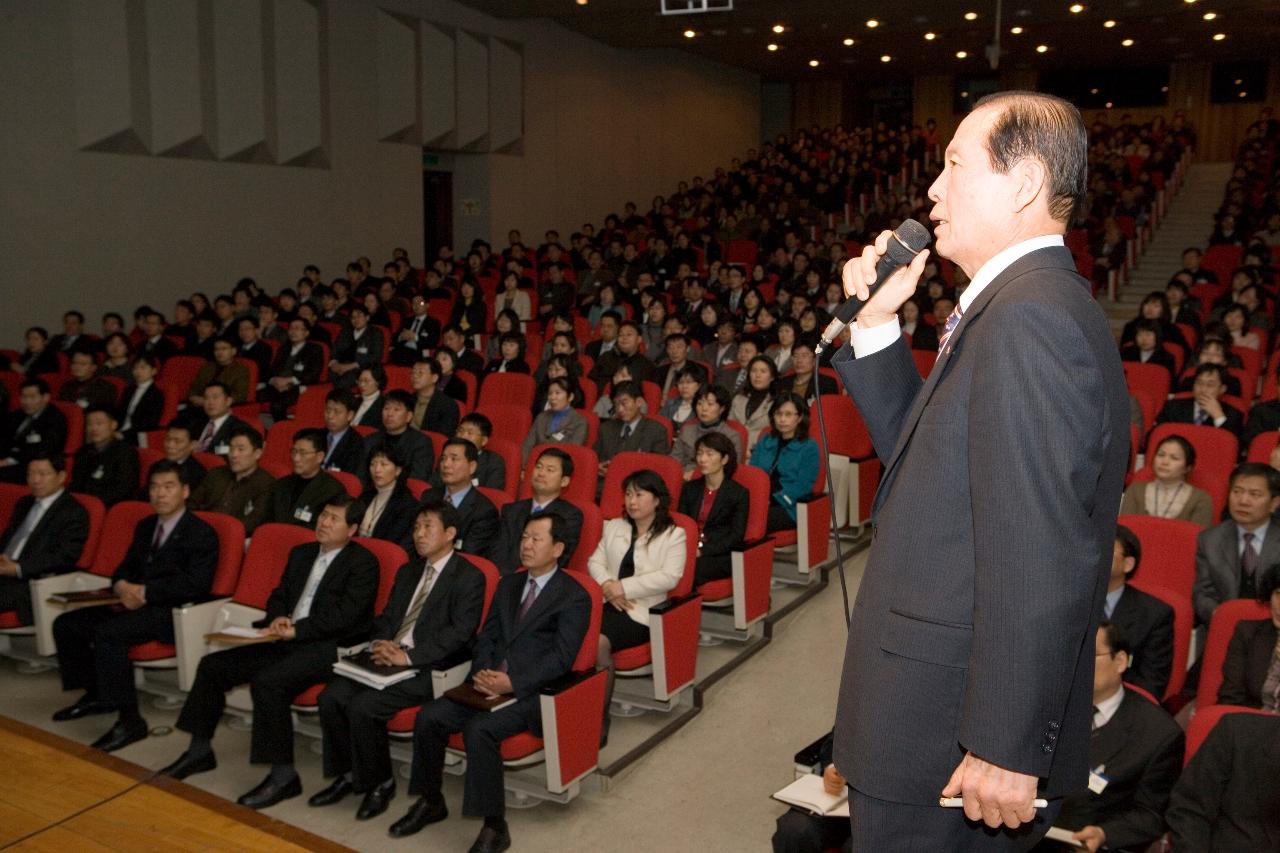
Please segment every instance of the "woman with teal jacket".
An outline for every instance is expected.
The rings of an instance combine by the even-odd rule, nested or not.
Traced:
[[[820,456],[817,444],[809,435],[809,420],[808,407],[802,397],[793,393],[782,393],[775,397],[769,411],[771,430],[760,437],[751,455],[749,464],[766,472],[770,477],[772,496],[768,514],[767,528],[769,532],[796,528],[796,505],[798,500],[810,494],[818,474]]]

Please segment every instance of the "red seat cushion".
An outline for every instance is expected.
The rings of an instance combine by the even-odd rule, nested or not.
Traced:
[[[524,732],[507,738],[502,742],[500,750],[503,761],[517,760],[523,758],[543,749],[544,743],[543,739],[528,732]],[[449,738],[448,747],[458,751],[465,751],[462,733],[453,733]]]
[[[327,684],[323,682],[314,685],[298,694],[293,701],[292,705],[312,707],[318,704],[318,697]]]
[[[17,612],[13,610],[0,612],[0,629],[5,629],[23,627],[23,623],[19,619]]]
[[[399,710],[388,722],[387,727],[389,732],[398,733],[412,733],[413,731],[417,714],[421,707],[419,704]]]
[[[624,671],[634,669],[648,665],[652,662],[651,643],[644,643],[639,645],[615,652],[612,657],[616,669]]]
[[[733,597],[733,583],[731,577],[708,582],[697,588],[697,593],[703,597],[704,601],[717,601]]]
[[[129,660],[137,662],[155,661],[176,657],[176,647],[172,644],[163,643],[156,641],[150,641],[133,646],[129,651]]]
[[[788,547],[798,544],[798,536],[796,530],[787,530],[783,531],[778,531],[770,534],[777,547]]]

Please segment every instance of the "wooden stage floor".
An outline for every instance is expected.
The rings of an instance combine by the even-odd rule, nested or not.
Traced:
[[[60,853],[75,851],[233,850],[238,851],[348,851],[343,846],[110,755],[0,715],[0,849]]]

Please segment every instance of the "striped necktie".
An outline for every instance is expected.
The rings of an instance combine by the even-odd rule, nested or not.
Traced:
[[[950,338],[963,315],[963,311],[960,304],[957,303],[948,317],[945,324],[943,332],[939,339],[938,351],[939,357],[945,349]]]

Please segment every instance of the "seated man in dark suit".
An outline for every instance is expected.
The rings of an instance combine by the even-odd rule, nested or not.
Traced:
[[[1280,729],[1280,716],[1236,713],[1225,715],[1213,729],[1187,766],[1172,793],[1165,817],[1170,830],[1173,851],[1201,853],[1253,853],[1276,850],[1280,843]]]
[[[389,357],[392,364],[403,366],[411,366],[421,355],[429,352],[437,346],[440,336],[440,325],[437,320],[428,316],[428,300],[420,295],[414,297],[411,304],[412,314],[404,318],[396,336]]]
[[[364,439],[352,426],[359,403],[352,391],[334,389],[327,394],[324,412],[326,432],[326,451],[321,467],[327,471],[340,471],[360,475],[366,468]]]
[[[212,341],[213,358],[202,365],[189,385],[185,399],[188,405],[198,408],[204,407],[204,391],[210,383],[217,382],[222,384],[234,403],[244,403],[247,399],[250,375],[248,368],[237,360],[237,346],[230,340],[220,336]]]
[[[244,526],[246,535],[250,535],[265,519],[270,508],[269,493],[276,479],[258,466],[263,452],[263,438],[256,430],[246,426],[233,430],[228,441],[227,465],[212,468],[192,492],[188,502],[189,509],[224,513],[240,520]]]
[[[462,329],[456,324],[448,324],[441,333],[440,347],[454,354],[456,369],[467,371],[478,377],[484,370],[483,358],[467,346],[467,339]],[[437,376],[442,372],[437,369]]]
[[[1174,399],[1166,402],[1157,418],[1157,423],[1184,423],[1213,426],[1229,430],[1239,438],[1243,427],[1243,414],[1232,406],[1221,402],[1220,398],[1226,393],[1228,373],[1224,366],[1213,364],[1202,364],[1196,370],[1193,388],[1194,397],[1190,399]]]
[[[248,314],[240,317],[236,322],[236,326],[239,343],[236,353],[237,357],[252,360],[258,367],[259,384],[261,384],[269,372],[273,358],[272,347],[261,339],[259,333],[259,321],[256,314]]]
[[[320,380],[324,364],[323,351],[319,345],[309,340],[312,325],[303,317],[295,317],[288,325],[288,342],[279,348],[264,387],[258,394],[259,401],[270,404],[272,416],[278,421],[287,418],[287,409],[297,401],[301,387],[314,384]]]
[[[535,461],[530,480],[532,497],[510,503],[502,507],[499,538],[490,557],[503,575],[515,572],[520,566],[520,549],[526,521],[534,514],[549,511],[559,514],[566,521],[565,546],[561,565],[567,565],[572,558],[580,537],[583,519],[581,511],[570,502],[561,498],[561,494],[569,485],[574,472],[573,458],[561,448],[551,447],[544,450]]]
[[[433,700],[431,671],[453,667],[470,659],[485,602],[485,575],[452,549],[458,526],[457,510],[445,501],[429,497],[418,511],[413,529],[414,555],[398,572],[386,605],[373,623],[371,650],[377,663],[418,668],[416,676],[378,691],[342,677],[335,677],[318,699],[324,745],[324,773],[335,782],[309,799],[311,806],[325,806],[338,802],[352,792],[365,795],[355,817],[364,821],[383,813],[397,790],[390,760],[386,723],[400,710]]]
[[[331,378],[336,388],[349,389],[353,387],[361,369],[382,364],[384,340],[382,331],[371,324],[368,309],[361,303],[356,303],[351,308],[349,325],[344,326],[335,342],[329,366]]]
[[[206,473],[204,466],[191,455],[198,450],[197,438],[199,431],[193,424],[190,418],[184,415],[179,415],[166,426],[163,450],[166,459],[174,462],[183,469],[186,482],[194,489],[199,485]],[[144,488],[143,499],[147,499],[147,493]]]
[[[58,400],[74,403],[85,409],[91,406],[106,407],[116,407],[118,394],[116,386],[96,375],[97,363],[92,353],[85,349],[76,349],[71,352],[69,370],[72,379],[65,383],[59,391]]]
[[[469,440],[476,446],[478,455],[477,469],[473,481],[475,485],[501,490],[506,488],[507,471],[503,457],[485,447],[492,436],[493,426],[489,418],[481,413],[475,412],[462,417],[453,435]],[[441,484],[438,471],[433,471],[430,482],[433,487],[438,488]]]
[[[115,504],[135,497],[140,473],[137,448],[115,437],[118,424],[113,409],[93,406],[85,412],[85,441],[75,454],[71,490],[99,498],[108,509]]]
[[[1243,620],[1238,623],[1229,644],[1223,666],[1222,681],[1217,700],[1219,704],[1230,704],[1259,708],[1274,713],[1280,713],[1280,657],[1277,653],[1277,640],[1280,627],[1280,564],[1272,564],[1264,571],[1258,585],[1258,599],[1270,606],[1270,618],[1261,620]]]
[[[447,436],[454,435],[460,415],[457,401],[437,389],[442,372],[439,363],[431,358],[423,356],[411,368],[411,386],[415,395],[410,424],[412,428],[440,433]]]
[[[139,713],[129,650],[133,645],[150,641],[174,642],[172,608],[209,594],[219,554],[219,543],[213,528],[184,507],[191,491],[180,466],[166,459],[153,464],[148,474],[150,503],[156,514],[143,519],[135,529],[130,549],[112,576],[112,587],[120,599],[120,604],[86,607],[61,614],[52,625],[64,690],[83,689],[85,693],[78,701],[52,715],[56,722],[115,711],[119,714],[116,724],[92,745],[109,753],[147,737],[148,726]]]
[[[195,680],[175,726],[192,735],[188,749],[162,772],[179,779],[217,767],[211,743],[224,708],[226,691],[248,682],[254,706],[250,763],[271,765],[271,771],[263,782],[237,800],[240,804],[259,810],[301,793],[301,783],[293,764],[293,736],[291,702],[298,693],[328,678],[339,648],[361,642],[370,627],[379,579],[379,565],[375,556],[362,545],[352,542],[362,505],[344,492],[328,501],[318,513],[315,542],[293,547],[279,583],[268,598],[265,616],[253,624],[260,634],[275,641],[233,647],[209,654],[200,661]]]
[[[233,430],[241,428],[251,428],[249,424],[230,412],[234,400],[229,388],[221,382],[213,381],[204,388],[202,408],[207,421],[201,430],[196,449],[201,452],[211,453],[225,458],[229,450],[228,440]]]
[[[384,394],[381,417],[383,428],[364,438],[364,455],[367,460],[378,447],[389,446],[396,450],[403,464],[406,477],[426,480],[434,462],[434,449],[431,441],[426,435],[410,426],[415,398],[407,391],[396,389]],[[363,484],[368,485],[368,468],[360,472]]]
[[[736,393],[746,386],[749,366],[752,359],[761,354],[760,339],[754,335],[746,335],[739,341],[735,351],[736,360],[731,364],[719,367],[714,374],[714,382]],[[715,349],[710,344],[708,349]]]
[[[66,445],[68,429],[66,417],[56,406],[51,405],[50,388],[44,380],[39,378],[28,378],[21,383],[19,398],[20,408],[7,416],[0,445],[0,482],[21,483],[25,480],[28,462],[39,454],[62,454]]]
[[[666,429],[657,421],[644,417],[641,409],[644,399],[640,384],[634,381],[616,383],[612,389],[613,417],[601,422],[594,448],[600,461],[597,477],[597,493],[602,485],[611,460],[619,453],[625,451],[645,452],[666,455],[671,451]]]
[[[410,793],[419,797],[406,815],[390,827],[392,837],[406,837],[449,815],[441,789],[446,746],[449,735],[462,730],[466,744],[467,764],[462,812],[466,816],[484,818],[485,824],[471,850],[486,853],[508,849],[511,843],[506,823],[500,742],[527,729],[540,734],[542,727],[539,693],[545,685],[569,673],[590,623],[591,601],[581,585],[557,569],[564,552],[565,522],[553,512],[529,517],[521,544],[521,560],[527,571],[502,577],[476,645],[469,679],[477,690],[488,695],[514,694],[516,703],[495,711],[478,711],[443,697],[423,706],[416,719]]]
[[[1257,402],[1250,408],[1245,429],[1241,439],[1241,449],[1246,452],[1254,438],[1263,433],[1270,432],[1280,429],[1280,398]],[[1280,363],[1276,371],[1277,381],[1280,382]]]
[[[1280,562],[1280,525],[1271,528],[1272,515],[1280,508],[1280,472],[1266,464],[1245,462],[1236,467],[1231,474],[1228,501],[1229,520],[1201,532],[1197,539],[1195,583],[1193,589],[1193,603],[1197,620],[1201,625],[1208,625],[1218,604],[1231,599],[1256,597],[1259,577],[1264,569]]]
[[[314,529],[321,511],[340,494],[345,494],[346,490],[338,480],[319,468],[325,451],[325,431],[311,428],[300,430],[295,434],[291,450],[292,474],[276,481],[267,495],[268,509],[264,522],[285,523]]]
[[[1118,524],[1107,594],[1104,601],[1102,618],[1114,622],[1122,629],[1129,644],[1129,663],[1125,680],[1145,689],[1158,699],[1162,699],[1171,677],[1174,639],[1174,613],[1170,606],[1156,597],[1128,585],[1127,581],[1135,575],[1141,560],[1141,545],[1136,535],[1125,526]]]
[[[89,514],[66,488],[65,457],[61,454],[41,454],[27,463],[27,482],[31,492],[17,501],[7,527],[0,536],[0,612],[15,610],[22,625],[31,624],[33,616],[30,592],[26,581],[46,575],[71,571],[79,558],[89,534]]]
[[[454,437],[445,442],[439,467],[442,484],[440,495],[459,510],[459,524],[456,546],[459,551],[490,559],[499,531],[499,517],[494,505],[472,485],[478,462],[478,454],[474,444],[465,439]]]
[[[775,384],[775,394],[794,393],[804,398],[806,403],[812,404],[818,394],[831,394],[840,393],[834,378],[818,372],[815,352],[816,338],[812,335],[806,334],[796,339],[792,352],[793,373],[779,377]]]
[[[1097,631],[1093,705],[1093,736],[1090,742],[1089,762],[1092,769],[1089,784],[1066,796],[1055,825],[1070,830],[1086,850],[1145,851],[1163,833],[1163,812],[1180,770],[1184,747],[1184,734],[1170,715],[1153,702],[1124,688],[1122,682],[1130,659],[1128,643],[1120,627],[1104,620]],[[1047,840],[1036,848],[1037,852],[1073,849]]]
[[[631,379],[637,383],[652,379],[656,369],[653,364],[639,349],[642,337],[639,326],[630,320],[620,324],[616,345],[611,350],[601,355],[588,376],[595,381],[600,391],[608,384],[622,367],[627,368]]]

